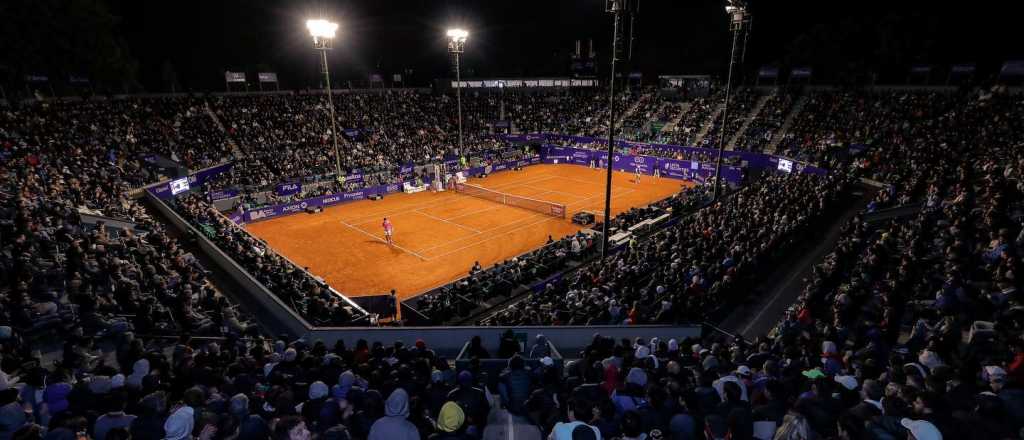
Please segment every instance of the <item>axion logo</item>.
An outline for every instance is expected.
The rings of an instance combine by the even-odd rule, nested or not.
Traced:
[[[300,211],[305,208],[306,203],[302,202],[304,203],[298,204],[288,205],[282,208],[283,213],[284,212],[296,212]]]

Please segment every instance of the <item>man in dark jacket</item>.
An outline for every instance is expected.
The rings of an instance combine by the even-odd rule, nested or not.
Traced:
[[[735,440],[751,440],[753,437],[752,426],[753,428],[753,420],[750,407],[748,402],[742,400],[742,391],[738,384],[734,382],[724,382],[723,387],[725,397],[725,401],[719,405],[716,413],[725,419],[732,434],[731,438]]]
[[[863,422],[869,422],[875,417],[882,415],[881,405],[881,401],[884,391],[881,385],[875,380],[869,379],[864,381],[861,392],[862,401],[849,410],[850,414],[856,417]]]
[[[503,406],[509,409],[513,414],[522,415],[525,413],[525,404],[530,395],[531,387],[531,379],[530,374],[525,368],[525,362],[517,353],[508,361],[508,367],[500,376],[499,390],[502,400]]]
[[[481,389],[474,386],[473,375],[468,371],[463,371],[458,374],[458,386],[448,394],[448,400],[458,403],[460,408],[464,408],[467,418],[467,423],[482,428],[486,422],[486,418],[490,408],[486,395]]]

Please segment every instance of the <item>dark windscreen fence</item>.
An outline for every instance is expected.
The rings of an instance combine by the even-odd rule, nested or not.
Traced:
[[[566,209],[565,205],[548,201],[539,200],[511,194],[499,192],[474,185],[465,183],[456,183],[454,186],[457,192],[471,196],[488,200],[502,204],[521,208],[560,218],[565,218]]]

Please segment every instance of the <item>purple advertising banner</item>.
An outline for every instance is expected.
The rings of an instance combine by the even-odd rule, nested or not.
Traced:
[[[616,145],[621,148],[637,148],[642,154],[644,150],[675,151],[683,155],[698,158],[712,158],[717,157],[717,150],[715,149],[663,144],[617,141]],[[748,166],[753,168],[777,170],[780,156],[744,151],[724,151],[723,158],[730,158],[737,157]],[[575,150],[582,148],[568,146],[548,145],[541,151],[546,163],[554,163],[555,158],[560,164],[569,162]],[[567,142],[587,145],[605,142],[607,140],[589,137],[552,134],[544,134],[546,140],[556,142]],[[806,164],[793,167],[801,170],[798,172],[820,175],[827,175],[827,170]],[[603,156],[606,152],[598,150],[587,150],[598,152]],[[599,161],[599,166],[603,167],[603,161]],[[730,174],[723,171],[723,175]]]
[[[229,188],[221,190],[209,192],[209,196],[211,200],[218,200],[230,198],[238,196],[239,192],[237,189]]]
[[[250,210],[241,215],[235,214],[231,216],[232,220],[237,222],[250,222],[264,220],[301,212],[309,208],[320,208],[353,201],[362,200],[373,194],[385,194],[403,191],[403,184],[392,184],[369,187],[358,190],[316,197],[273,206]],[[541,163],[540,157],[535,158],[492,164],[492,172],[510,169],[516,166],[526,166],[530,164]],[[478,174],[483,171],[485,167],[477,167],[466,170],[471,174]],[[424,184],[429,184],[432,179],[428,177],[422,179]]]
[[[188,176],[189,187],[192,188],[200,187],[217,175],[221,174],[230,170],[234,164],[231,163],[225,164],[198,171],[198,172]],[[157,198],[166,199],[172,198],[170,180],[149,189]]]
[[[296,182],[292,182],[290,183],[284,183],[278,184],[275,188],[275,193],[279,196],[286,196],[294,194],[301,192],[302,183]]]
[[[653,175],[656,168],[662,177],[686,180],[702,180],[714,175],[715,164],[645,156],[637,156],[618,153],[613,155],[613,170],[631,173],[638,171],[643,174]],[[584,163],[589,166],[589,160],[582,162],[577,162],[577,158],[588,157],[594,159],[595,163],[599,168],[603,168],[606,160],[606,153],[602,151],[578,149],[570,147],[547,146],[541,151],[545,163]],[[742,181],[743,171],[742,167],[730,166],[722,166],[722,177],[728,181],[736,183]]]
[[[345,176],[345,183],[359,183],[363,182],[363,174],[357,171],[355,171]]]

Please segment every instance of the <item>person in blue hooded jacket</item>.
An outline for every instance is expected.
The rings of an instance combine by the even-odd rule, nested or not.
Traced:
[[[372,426],[368,436],[368,440],[419,440],[420,436],[416,426],[408,420],[409,412],[409,396],[404,389],[399,388],[394,390],[385,402],[385,416],[377,420]]]

